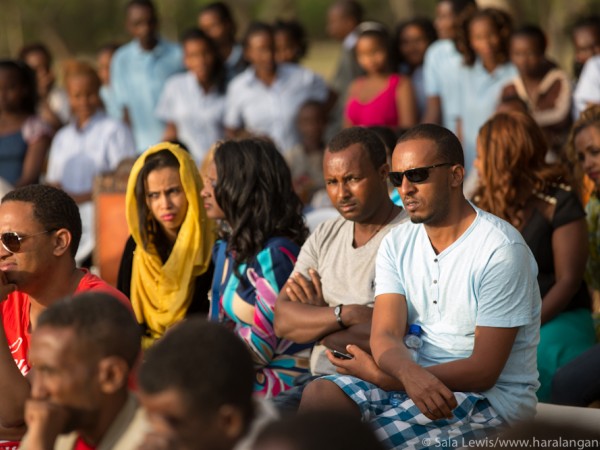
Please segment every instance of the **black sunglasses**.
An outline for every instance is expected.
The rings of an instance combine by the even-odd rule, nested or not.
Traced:
[[[446,162],[429,166],[410,169],[403,172],[388,172],[389,179],[393,186],[398,187],[402,186],[403,178],[405,175],[409,182],[414,183],[420,183],[426,181],[429,177],[429,171],[435,168],[445,166],[451,166],[455,163]]]
[[[0,240],[4,248],[8,251],[12,253],[16,253],[20,251],[22,241],[27,238],[51,232],[56,230],[47,230],[36,234],[26,235],[20,235],[15,232],[7,232],[0,234]]]

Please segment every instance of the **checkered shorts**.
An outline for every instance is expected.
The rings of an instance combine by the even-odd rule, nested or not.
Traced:
[[[507,426],[505,422],[481,394],[454,392],[458,405],[453,411],[454,418],[433,421],[424,416],[404,391],[385,391],[372,384],[352,376],[331,375],[323,378],[332,381],[342,389],[359,407],[364,421],[370,423],[380,441],[389,449],[431,449],[464,447],[473,439],[484,439],[497,432],[499,427]]]

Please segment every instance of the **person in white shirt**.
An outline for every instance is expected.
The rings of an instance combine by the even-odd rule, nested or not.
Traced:
[[[76,259],[81,262],[89,256],[94,246],[92,195],[94,178],[100,174],[114,170],[123,159],[136,156],[134,139],[128,127],[122,122],[109,117],[103,112],[99,95],[100,81],[94,69],[86,63],[75,62],[67,68],[65,74],[66,86],[73,117],[73,121],[59,131],[54,138],[50,151],[46,176],[46,182],[64,190],[78,203],[84,224],[84,236]]]
[[[155,115],[167,124],[163,137],[165,141],[180,141],[189,149],[197,164],[201,164],[211,146],[224,137],[223,121],[225,112],[225,76],[224,67],[216,43],[201,30],[195,28],[186,32],[182,38],[184,57],[184,64],[189,71],[171,76],[167,81],[157,105]]]
[[[284,155],[301,141],[295,124],[297,114],[301,106],[308,100],[314,100],[325,102],[329,99],[330,93],[323,79],[311,71],[295,64],[276,64],[275,59],[274,36],[273,28],[268,24],[257,22],[250,26],[244,41],[245,58],[252,64],[245,71],[232,80],[228,87],[225,117],[226,134],[231,138],[244,132],[270,137]]]

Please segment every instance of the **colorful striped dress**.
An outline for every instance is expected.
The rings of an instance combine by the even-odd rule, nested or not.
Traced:
[[[232,254],[226,253],[220,261],[219,253],[224,247],[221,241],[216,244],[213,253],[213,260],[216,266],[223,264],[222,270],[216,267],[214,283],[220,283],[217,291],[213,285],[213,295],[218,292],[218,311],[211,310],[211,318],[231,327],[240,338],[244,340],[252,352],[256,371],[255,394],[267,397],[273,397],[293,386],[295,377],[308,371],[310,350],[313,344],[298,344],[276,337],[273,326],[275,301],[279,292],[292,272],[300,247],[287,238],[278,237],[269,239],[264,248],[252,261],[238,266],[239,278],[232,269],[234,260]]]

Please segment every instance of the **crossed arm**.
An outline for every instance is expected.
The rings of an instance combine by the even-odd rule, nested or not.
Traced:
[[[300,343],[306,343],[319,340],[328,347],[342,350],[348,343],[354,343],[369,353],[369,339],[372,308],[362,305],[343,305],[341,319],[348,328],[343,330],[337,321],[334,311],[324,300],[319,274],[313,269],[309,269],[310,280],[298,273],[292,274],[279,294],[276,305],[275,322],[275,331],[278,337],[284,338]]]

